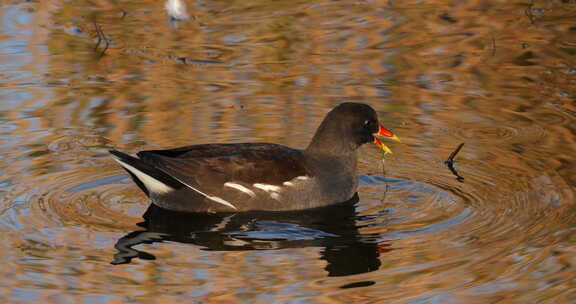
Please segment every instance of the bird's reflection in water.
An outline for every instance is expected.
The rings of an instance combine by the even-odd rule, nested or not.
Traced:
[[[356,223],[355,205],[358,201],[357,195],[347,202],[326,207],[300,211],[280,212],[249,212],[225,214],[201,214],[173,212],[151,205],[143,216],[144,222],[137,224],[145,229],[129,233],[117,241],[115,247],[118,251],[114,256],[113,264],[128,264],[133,258],[148,259],[155,259],[154,255],[132,248],[137,245],[166,241],[190,243],[203,247],[207,250],[230,251],[257,250],[269,250],[287,248],[322,247],[320,259],[327,261],[326,270],[329,276],[340,276],[356,274],[377,270],[380,265],[379,254],[388,250],[386,244],[378,243],[375,236],[360,234]]]

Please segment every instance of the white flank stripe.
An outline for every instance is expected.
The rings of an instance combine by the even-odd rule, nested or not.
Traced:
[[[298,180],[306,180],[311,179],[307,176],[299,176],[295,178]]]
[[[143,172],[139,170],[134,167],[127,164],[118,159],[114,158],[117,162],[136,176],[144,185],[150,192],[155,193],[164,194],[173,191],[174,189]]]
[[[279,192],[281,189],[281,187],[267,184],[256,183],[252,185],[256,188],[258,188],[267,192]]]
[[[284,182],[283,185],[286,186],[290,186],[290,187],[295,185],[291,182]]]
[[[233,205],[227,201],[221,198],[214,196],[208,196],[195,189],[196,191],[200,192],[200,193],[205,195],[207,198],[219,203],[225,205],[234,209],[237,210],[237,208]]]
[[[244,186],[239,184],[230,182],[227,182],[223,185],[227,187],[233,188],[247,194],[252,197],[255,197],[255,193],[251,190]]]
[[[200,194],[213,201],[227,206],[233,208],[234,210],[238,210],[237,209],[234,205],[227,201],[221,198],[215,196],[211,196],[193,187],[179,179],[173,176],[172,177],[174,178],[194,191],[195,191]]]

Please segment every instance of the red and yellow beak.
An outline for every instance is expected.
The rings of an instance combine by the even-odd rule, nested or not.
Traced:
[[[400,142],[400,139],[389,130],[380,125],[379,128],[378,132],[373,134],[375,136],[374,141],[373,143],[381,149],[387,154],[392,154],[392,153],[391,149],[384,144],[379,140],[375,137],[377,136],[387,138],[395,141]]]

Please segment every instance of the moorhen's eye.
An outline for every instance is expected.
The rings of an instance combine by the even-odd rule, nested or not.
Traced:
[[[373,120],[365,120],[364,123],[364,127],[368,127],[369,128],[375,125],[377,123]]]

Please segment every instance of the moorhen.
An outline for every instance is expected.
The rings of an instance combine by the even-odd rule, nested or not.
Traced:
[[[268,143],[202,144],[164,150],[141,151],[134,157],[116,150],[110,151],[139,187],[159,207],[174,211],[195,212],[231,212],[261,210],[266,211],[286,211],[320,207],[347,201],[357,192],[357,149],[363,144],[372,142],[388,153],[392,151],[373,136],[380,136],[399,141],[398,137],[379,124],[377,115],[373,108],[365,104],[348,102],[338,105],[328,113],[320,125],[307,148],[303,150],[295,149],[281,145]]]

